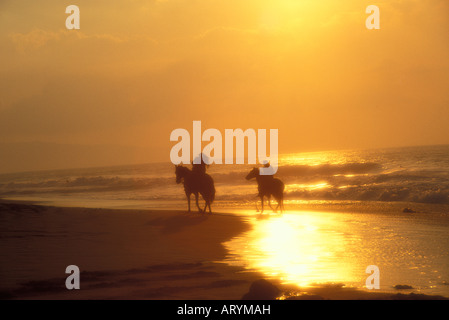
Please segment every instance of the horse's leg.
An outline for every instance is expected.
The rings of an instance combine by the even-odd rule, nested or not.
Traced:
[[[190,199],[191,194],[187,194],[186,192],[186,196],[188,201],[188,212],[190,213],[191,212]]]
[[[264,209],[264,201],[263,197],[265,196],[261,195],[260,198],[261,196],[261,215],[263,213]]]
[[[277,203],[277,207],[276,205],[275,209],[271,209],[276,213],[279,207],[279,200],[275,195],[274,197],[274,198]]]
[[[201,213],[202,211],[199,205],[199,197],[198,193],[195,193],[196,204],[199,211]]]
[[[259,212],[258,204],[258,200],[255,201],[256,208],[256,212]],[[256,195],[256,198],[260,197],[259,196],[259,195],[260,194]]]
[[[203,211],[204,211],[205,214],[207,207],[209,208],[209,212],[210,214],[212,213],[211,208],[211,203],[210,201],[206,201],[206,204]]]
[[[282,196],[276,199],[278,203],[277,208],[279,208],[282,214],[283,210],[283,198]]]
[[[271,210],[275,212],[277,210],[273,209],[273,207],[271,205],[271,195],[270,195],[266,198],[268,198],[268,204]]]

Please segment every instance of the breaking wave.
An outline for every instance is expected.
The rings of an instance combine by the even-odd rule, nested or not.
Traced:
[[[390,149],[372,152],[333,152],[338,161],[315,161],[320,158],[329,159],[328,154],[313,154],[314,160],[310,165],[302,153],[296,158],[298,162],[280,166],[276,176],[286,184],[285,199],[312,200],[401,201],[444,204],[449,204],[449,146],[438,147]],[[182,186],[175,184],[173,164],[148,164],[141,165],[43,172],[23,173],[0,175],[0,197],[35,195],[49,196],[58,195],[110,199],[171,200],[184,199]],[[214,179],[217,191],[216,199],[230,202],[251,201],[257,193],[256,181],[248,181],[244,178],[253,166],[247,165],[213,165],[208,168],[208,172]]]

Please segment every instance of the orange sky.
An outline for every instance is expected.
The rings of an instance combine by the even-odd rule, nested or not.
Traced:
[[[74,1],[67,3],[56,0],[27,1],[3,0],[0,5],[0,147],[9,156],[0,158],[1,172],[78,166],[120,164],[169,160],[169,150],[175,144],[169,141],[170,132],[176,128],[192,129],[192,120],[201,120],[204,128],[279,128],[279,149],[280,153],[347,148],[360,148],[449,143],[449,2],[445,0],[391,0],[385,1],[335,0],[160,0]],[[65,30],[65,6],[77,4],[81,12],[81,30]],[[381,30],[365,29],[365,8],[373,3],[381,9]],[[105,151],[53,159],[51,153],[56,143],[59,148],[70,146],[75,154],[94,149]],[[30,154],[14,152],[15,148],[39,142],[46,145]]]

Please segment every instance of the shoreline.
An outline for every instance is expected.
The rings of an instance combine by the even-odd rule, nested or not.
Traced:
[[[264,278],[261,273],[223,263],[227,253],[222,243],[249,230],[250,226],[241,216],[230,214],[200,214],[193,212],[189,214],[181,210],[104,209],[42,206],[26,202],[0,200],[0,218],[2,222],[1,250],[2,262],[0,297],[4,299],[158,299],[213,300],[240,299],[247,292],[254,281]],[[301,288],[289,285],[281,285],[279,281],[269,280],[284,293],[284,299],[434,299],[443,297],[417,294],[370,292],[349,288],[327,285],[311,288]],[[73,264],[79,266],[81,271],[81,290],[68,291],[65,287],[65,267]]]
[[[441,203],[433,203],[402,201],[383,201],[361,200],[297,200],[285,199],[286,203],[286,212],[291,211],[303,211],[307,210],[314,211],[340,212],[351,213],[426,213],[447,214],[449,217],[449,204]],[[147,200],[101,200],[77,199],[73,200],[64,198],[44,198],[22,197],[0,198],[0,203],[12,203],[37,205],[47,207],[80,208],[130,210],[174,211],[185,212],[187,205],[184,198],[178,199],[176,205],[168,206],[166,202]],[[257,214],[255,202],[243,202],[241,206],[234,205],[230,205],[223,203],[218,199],[214,201],[216,213],[232,214],[230,211],[250,211]],[[414,212],[403,212],[406,208],[410,209]],[[195,208],[191,211],[196,212]],[[107,201],[108,205],[104,205]],[[267,209],[268,212],[272,211]]]

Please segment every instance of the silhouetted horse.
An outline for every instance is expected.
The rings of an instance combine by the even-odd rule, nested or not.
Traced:
[[[273,211],[275,211],[279,208],[281,209],[281,213],[284,209],[283,202],[283,194],[285,187],[283,182],[279,179],[275,178],[271,175],[260,175],[259,168],[253,168],[250,172],[246,177],[247,181],[255,177],[258,184],[258,190],[259,194],[257,195],[261,198],[262,208],[262,214],[264,209],[264,197],[266,196],[268,200],[268,204]],[[270,201],[272,195],[276,199],[278,203],[276,209],[272,209]]]
[[[214,200],[215,196],[215,191],[214,182],[211,176],[205,173],[194,173],[188,168],[181,165],[177,165],[175,170],[176,176],[176,183],[180,184],[179,183],[183,182],[184,186],[185,193],[187,197],[188,203],[188,211],[191,212],[190,203],[190,197],[192,193],[195,195],[196,204],[200,212],[205,212],[207,207],[209,207],[209,213],[212,213],[211,208],[211,204]],[[206,203],[204,210],[201,210],[198,201],[199,194],[201,194]]]

